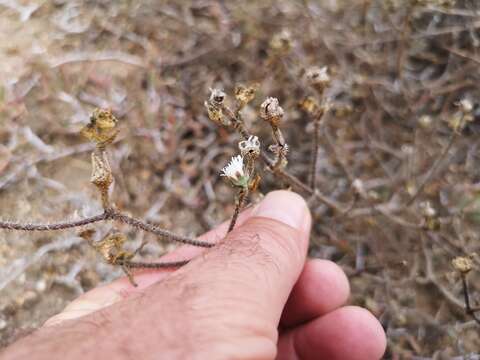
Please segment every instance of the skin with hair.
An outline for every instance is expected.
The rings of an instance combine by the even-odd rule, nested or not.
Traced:
[[[267,195],[260,204],[241,213],[236,228],[225,237],[228,222],[200,237],[206,241],[217,241],[218,245],[210,249],[200,249],[185,245],[161,260],[170,261],[195,256],[194,260],[178,270],[144,270],[136,273],[135,279],[139,285],[136,289],[124,278],[113,283],[90,291],[73,302],[61,313],[50,319],[41,329],[4,350],[0,359],[49,359],[60,353],[63,359],[159,359],[327,359],[372,360],[382,358],[386,344],[385,335],[378,321],[366,310],[352,306],[345,306],[349,293],[348,280],[340,268],[329,260],[306,260],[311,219],[307,206],[301,197],[291,192],[276,191]]]

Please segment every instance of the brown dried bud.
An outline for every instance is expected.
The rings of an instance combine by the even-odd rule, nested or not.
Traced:
[[[81,130],[81,134],[91,141],[95,142],[99,147],[103,147],[113,142],[119,131],[116,128],[118,121],[110,109],[102,109],[96,108],[90,118],[90,122]]]
[[[89,242],[89,243],[93,241],[93,237],[96,231],[95,230],[91,228],[88,228],[79,232],[78,231],[78,236]]]
[[[204,106],[206,107],[209,118],[214,122],[221,125],[226,126],[231,126],[231,121],[225,116],[224,111],[224,102],[226,98],[226,94],[222,90],[218,89],[210,89],[211,93],[209,99],[210,100],[205,101]]]
[[[223,105],[226,95],[222,90],[218,89],[210,89],[211,92],[209,100],[211,104],[216,105],[214,106],[219,106]]]
[[[321,93],[323,93],[324,89],[330,85],[331,79],[328,73],[328,66],[321,67],[323,68],[317,67],[312,67],[306,70],[306,76],[308,83],[316,89]]]
[[[278,53],[285,53],[289,52],[292,47],[293,42],[292,41],[291,33],[287,30],[285,29],[280,32],[275,34],[270,42],[270,46],[272,50]]]
[[[317,101],[312,96],[308,96],[299,104],[301,109],[312,115],[318,114],[319,113],[321,108]]]
[[[121,257],[126,257],[128,253],[123,250],[123,247],[127,239],[125,235],[121,233],[114,233],[106,236],[101,240],[97,242],[93,242],[92,245],[102,256],[108,263],[113,264]]]
[[[284,113],[283,109],[279,106],[279,102],[277,98],[269,97],[261,104],[260,114],[261,118],[269,122],[271,125],[278,126],[281,118],[283,117]]]
[[[452,266],[453,266],[455,270],[463,274],[466,274],[471,271],[473,266],[472,261],[470,258],[466,257],[457,257],[452,260]]]
[[[301,109],[305,111],[313,117],[317,119],[317,120],[321,118],[326,112],[330,111],[334,107],[329,99],[324,99],[320,105],[313,97],[310,96],[306,98],[299,104]]]
[[[235,89],[235,96],[238,103],[239,109],[243,108],[243,107],[255,98],[255,94],[258,88],[258,84],[254,84],[252,85],[247,87],[242,85],[238,85]]]
[[[256,136],[251,135],[247,140],[241,141],[239,143],[239,148],[243,157],[249,156],[253,156],[255,158],[259,156],[260,154],[260,142],[257,136]]]
[[[115,127],[118,121],[113,114],[111,110],[112,109],[104,109],[96,108],[91,116],[90,121],[96,124],[97,127],[101,129],[111,129]]]
[[[207,110],[208,116],[210,120],[216,123],[223,125],[225,120],[225,119],[222,108],[212,105],[209,101],[205,101],[204,105]]]

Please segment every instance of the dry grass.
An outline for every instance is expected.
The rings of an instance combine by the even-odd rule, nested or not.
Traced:
[[[0,0],[0,213],[2,218],[47,221],[98,214],[102,208],[90,183],[89,146],[77,135],[94,107],[111,107],[122,123],[120,138],[111,149],[111,163],[116,179],[114,201],[120,208],[182,234],[194,236],[225,220],[225,215],[234,212],[233,191],[219,176],[219,170],[236,151],[238,136],[209,122],[203,103],[209,94],[209,87],[220,86],[230,95],[238,84],[259,83],[258,97],[242,112],[250,130],[264,139],[269,139],[271,130],[257,117],[261,101],[268,96],[278,97],[286,115],[282,130],[290,149],[288,170],[308,184],[314,121],[298,107],[305,96],[319,97],[306,83],[304,74],[310,67],[328,65],[333,81],[326,93],[334,107],[321,121],[316,179],[318,189],[334,202],[351,209],[345,215],[311,199],[315,221],[310,255],[336,260],[352,278],[352,302],[366,307],[379,317],[389,336],[388,358],[430,358],[462,356],[479,349],[478,326],[465,313],[460,280],[449,263],[453,257],[478,252],[480,226],[478,132],[480,8],[475,1],[454,1],[452,7],[442,7],[441,1],[424,1],[414,6],[406,1],[265,1],[175,1],[111,2],[39,1],[36,9]],[[57,312],[78,294],[121,274],[106,264],[73,232],[33,235],[11,232],[0,232],[0,344],[5,345]],[[467,97],[474,105],[472,120],[451,140],[460,110],[454,103]],[[150,243],[141,254],[147,258],[157,256],[174,245]],[[284,185],[266,175],[259,188],[261,194]],[[151,236],[128,229],[132,249]],[[473,304],[480,301],[475,270],[469,276]],[[432,219],[422,215],[421,203],[428,200],[437,213]],[[100,227],[106,233],[110,225]],[[427,220],[430,230],[422,226]]]

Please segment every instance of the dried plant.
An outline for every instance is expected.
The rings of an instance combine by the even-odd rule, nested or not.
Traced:
[[[230,229],[237,227],[236,213],[274,188],[290,188],[306,197],[314,220],[309,255],[337,261],[351,279],[351,303],[366,307],[379,318],[388,334],[387,358],[479,358],[478,323],[465,310],[479,304],[478,257],[470,255],[480,251],[480,218],[478,137],[480,113],[478,84],[479,2],[471,0],[273,1],[250,2],[176,1],[129,3],[108,2],[98,8],[87,2],[43,2],[40,15],[12,0],[0,5],[5,14],[4,35],[9,39],[8,50],[3,52],[0,91],[0,186],[3,218],[16,217],[20,222],[3,222],[4,228],[45,231],[78,228],[95,231],[91,241],[99,243],[120,231],[129,239],[111,253],[134,253],[146,239],[177,237],[179,241],[197,241],[190,235],[206,231],[224,220],[226,208],[231,212]],[[132,264],[142,257],[118,256],[118,271],[107,271],[114,256],[98,263],[83,256],[82,239],[64,231],[55,234],[14,236],[1,231],[1,258],[0,345],[13,340],[16,329],[36,325],[46,319],[45,305],[55,297],[57,312],[75,295],[119,274],[125,259]],[[92,142],[78,144],[78,127],[94,108],[112,108],[119,121],[113,128],[107,113],[104,125],[85,129]],[[51,291],[37,304],[13,313],[19,292],[34,290],[38,282],[41,289],[61,284],[76,293]],[[219,172],[230,156],[242,156],[243,173],[249,174],[248,186],[236,186]],[[96,202],[76,180],[86,178],[83,154],[94,152]],[[262,115],[261,104],[269,97],[276,97],[284,113],[276,122],[280,135]],[[462,285],[461,275],[452,276],[450,258],[468,258],[473,266]],[[101,151],[94,140],[110,137],[127,116],[129,126]],[[252,163],[244,152],[252,135],[261,143],[258,158]],[[45,219],[67,218],[75,221],[22,223],[38,214]],[[166,231],[174,225],[189,237]],[[108,234],[103,223],[120,225]],[[156,251],[155,246],[147,246],[141,255]],[[100,203],[109,210],[96,211]],[[223,87],[209,93],[208,87]]]
[[[113,143],[118,133],[118,121],[109,109],[96,109],[90,118],[90,122],[81,130],[81,134],[96,144],[91,156],[92,169],[91,182],[99,191],[104,212],[95,216],[76,221],[70,221],[47,224],[19,223],[8,221],[0,221],[0,229],[27,231],[56,231],[80,227],[102,221],[117,221],[141,230],[155,234],[162,239],[200,247],[212,247],[213,244],[175,234],[145,221],[133,218],[116,208],[110,199],[110,192],[114,177],[108,159],[107,146]],[[83,231],[79,234],[88,241],[103,257],[110,264],[120,266],[127,275],[132,284],[136,286],[130,269],[137,268],[154,268],[177,267],[186,264],[188,260],[158,263],[149,263],[133,261],[134,256],[142,249],[144,244],[133,252],[128,252],[122,249],[127,237],[123,234],[119,233],[110,234],[98,242],[92,242],[92,231]]]

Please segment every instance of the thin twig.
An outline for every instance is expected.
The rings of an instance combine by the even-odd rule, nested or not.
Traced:
[[[448,290],[439,282],[434,271],[432,256],[430,252],[427,248],[426,241],[423,235],[420,236],[422,250],[424,255],[425,261],[425,278],[423,279],[419,277],[415,280],[419,283],[422,284],[428,283],[433,284],[448,303],[454,307],[460,310],[465,309],[461,301],[457,299],[457,297]]]
[[[311,154],[311,158],[309,182],[311,188],[315,191],[316,185],[316,178],[318,158],[319,142],[320,120],[321,116],[316,116],[314,120],[314,130],[312,146]]]
[[[126,53],[118,51],[105,51],[93,52],[77,51],[75,52],[67,53],[60,57],[54,58],[49,61],[50,68],[55,68],[66,64],[82,62],[96,62],[111,61],[118,62],[143,68],[145,68],[146,64],[145,60],[140,57]]]
[[[76,221],[68,221],[56,223],[48,224],[23,223],[18,223],[7,221],[0,221],[0,229],[12,230],[27,231],[53,231],[66,229],[78,227],[83,226],[97,222],[104,221],[109,219],[109,214],[104,213],[99,215],[98,215]]]
[[[154,234],[163,238],[167,240],[195,246],[209,248],[214,246],[215,244],[199,240],[194,239],[184,236],[176,234],[167,230],[162,229],[154,225],[132,217],[128,215],[122,213],[116,210],[110,210],[108,213],[110,218],[118,221]]]
[[[475,309],[471,307],[469,292],[469,289],[465,273],[461,273],[461,278],[462,282],[463,292],[465,303],[465,312],[469,315],[479,324],[480,324],[480,318],[476,316],[476,311],[479,311],[480,309]]]
[[[240,113],[239,111],[233,111],[227,106],[223,105],[223,109],[232,122],[232,126],[238,133],[241,137],[243,141],[248,139],[250,135],[246,128]]]
[[[440,166],[443,160],[451,148],[458,136],[457,132],[453,131],[447,144],[439,155],[436,160],[432,166],[428,171],[417,190],[407,202],[405,206],[410,206],[417,198],[423,190],[426,185],[431,179],[434,175]]]
[[[312,196],[319,201],[323,203],[334,210],[340,213],[343,213],[347,210],[343,206],[334,200],[329,198],[317,190],[315,191],[307,185],[306,185],[300,180],[295,176],[289,173],[283,169],[274,169],[274,163],[266,154],[262,153],[262,159],[272,172],[277,175],[281,177],[285,180],[292,186],[302,191],[308,195]]]
[[[114,265],[125,266],[128,268],[134,268],[155,269],[174,268],[183,266],[190,262],[190,260],[183,260],[168,262],[158,262],[160,263],[152,262],[153,263],[145,262],[141,262],[126,260],[122,259],[114,263]]]

